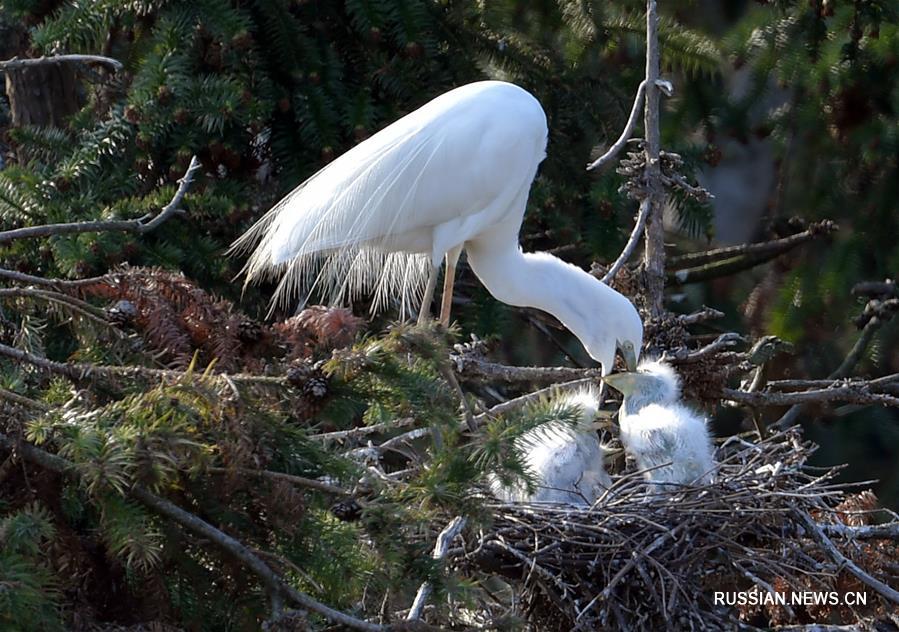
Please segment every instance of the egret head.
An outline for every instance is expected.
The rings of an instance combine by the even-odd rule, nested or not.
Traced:
[[[659,360],[645,361],[638,366],[636,371],[622,372],[606,376],[602,378],[604,382],[624,395],[626,401],[638,402],[642,405],[653,403],[668,403],[677,400],[680,395],[680,380],[677,374],[671,366]]]
[[[617,350],[621,355],[629,372],[637,370],[642,345],[643,333],[643,324],[638,311],[626,298],[621,312],[616,344]]]

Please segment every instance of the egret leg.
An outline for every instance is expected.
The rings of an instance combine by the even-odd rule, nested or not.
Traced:
[[[421,305],[417,323],[421,325],[427,321],[430,314],[430,308],[436,288],[438,270],[433,264],[430,268],[427,285],[424,294]]]
[[[445,328],[449,325],[456,267],[463,247],[459,246],[447,252],[446,257],[446,266],[440,316],[440,322]]]

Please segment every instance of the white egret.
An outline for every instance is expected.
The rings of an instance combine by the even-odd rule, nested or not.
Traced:
[[[624,395],[623,402],[619,413],[620,439],[625,450],[633,456],[639,470],[645,470],[644,478],[654,483],[701,484],[712,482],[715,467],[712,444],[705,418],[681,403],[680,378],[669,365],[660,361],[642,362],[636,372],[624,372],[604,377],[604,382]],[[664,485],[656,485],[657,490]]]
[[[565,503],[577,505],[591,505],[611,486],[611,480],[604,467],[604,450],[592,424],[600,407],[600,399],[591,389],[567,394],[561,397],[559,403],[566,407],[575,406],[581,411],[577,425],[573,428],[556,421],[548,422],[516,439],[516,445],[524,454],[524,465],[536,481],[536,490],[530,494],[525,486],[506,487],[493,478],[490,485],[495,496],[507,502],[542,502]]]
[[[611,373],[618,348],[630,368],[635,367],[642,342],[642,322],[629,300],[581,269],[546,253],[523,253],[517,242],[531,184],[545,153],[547,132],[546,117],[538,101],[522,88],[501,81],[483,81],[451,90],[378,132],[329,164],[282,200],[233,246],[236,250],[255,248],[246,267],[247,280],[283,275],[274,300],[285,302],[297,292],[319,290],[336,302],[373,292],[372,310],[384,307],[390,298],[400,297],[403,312],[421,297],[420,322],[428,314],[441,261],[447,261],[440,319],[448,324],[456,263],[464,247],[472,270],[495,298],[510,305],[538,308],[552,314],[580,340],[591,357],[601,363],[603,374]]]

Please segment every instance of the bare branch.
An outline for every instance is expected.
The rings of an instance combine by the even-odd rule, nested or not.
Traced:
[[[466,519],[460,516],[456,516],[450,522],[438,535],[432,555],[432,559],[441,560],[446,556],[449,546],[464,527],[466,523]],[[423,608],[433,589],[430,582],[426,581],[422,583],[417,592],[410,610],[406,618],[408,620],[415,620],[420,619]]]
[[[615,158],[626,145],[632,134],[639,116],[644,99],[646,87],[646,80],[643,80],[639,85],[628,120],[622,133],[612,146],[601,156],[591,163],[587,165],[586,170],[591,171],[602,167]]]
[[[882,582],[871,576],[843,554],[830,540],[817,523],[804,511],[797,510],[796,514],[806,526],[811,536],[837,564],[846,569],[862,582],[873,589],[887,599],[899,605],[899,592]]]
[[[723,318],[725,314],[718,310],[705,306],[704,305],[701,309],[693,313],[678,316],[678,319],[682,325],[687,326],[710,320]]]
[[[853,526],[841,524],[818,524],[825,534],[853,539],[888,539],[899,541],[899,522],[891,522],[891,523],[871,525]]]
[[[354,439],[370,435],[389,431],[406,427],[415,424],[416,420],[411,417],[405,417],[397,420],[353,428],[348,430],[338,431],[309,435],[309,438],[324,441],[338,441],[348,439]]]
[[[40,225],[4,231],[0,231],[0,243],[5,243],[19,239],[43,237],[67,234],[76,234],[88,232],[133,232],[139,234],[144,234],[154,230],[173,215],[181,211],[179,207],[193,179],[195,172],[201,167],[198,159],[194,156],[185,174],[179,181],[179,185],[172,200],[155,216],[149,214],[134,220],[106,220]]]
[[[89,363],[59,363],[0,343],[0,356],[4,356],[16,361],[25,362],[41,369],[79,381],[97,377],[109,380],[128,378],[139,378],[159,381],[167,379],[176,380],[186,378],[190,374],[184,371],[131,366],[96,365]],[[231,374],[211,373],[207,375],[197,374],[197,378],[220,380],[229,379],[233,382],[275,386],[286,386],[285,378],[277,376],[262,376],[246,374]]]
[[[212,473],[222,474],[237,473],[242,475],[273,480],[282,480],[299,486],[329,494],[341,496],[351,496],[352,494],[349,490],[317,480],[285,473],[266,470],[257,470],[249,468],[236,468],[210,467],[206,470]]]
[[[734,246],[687,254],[671,258],[669,262],[671,269],[677,269],[692,268],[703,264],[730,259],[741,256],[749,256],[762,255],[774,257],[820,236],[828,235],[839,229],[830,219],[812,224],[804,231],[788,237],[769,241]]]
[[[776,406],[791,406],[796,404],[842,402],[860,404],[878,404],[895,407],[899,407],[899,397],[883,394],[870,392],[865,388],[866,382],[855,382],[841,386],[797,392],[772,392],[768,390],[753,393],[732,389],[723,389],[722,398],[755,407]],[[775,428],[780,428],[780,421],[770,427]]]
[[[523,367],[511,366],[495,363],[470,355],[460,355],[450,356],[457,371],[463,379],[474,380],[480,380],[492,383],[498,382],[513,383],[524,382],[546,384],[552,384],[562,381],[576,380],[591,376],[600,376],[600,369],[587,369],[563,367]]]
[[[44,56],[36,58],[19,58],[15,57],[9,60],[4,61],[0,61],[0,72],[7,70],[16,69],[32,66],[65,63],[88,63],[99,64],[110,67],[115,72],[120,72],[123,68],[123,64],[115,59],[108,57],[96,55],[74,54],[69,54],[65,55]]]
[[[619,256],[603,277],[602,282],[608,284],[613,280],[619,271],[626,263],[632,255],[644,232],[647,221],[652,207],[649,198],[646,198],[641,201],[637,218],[634,228],[624,248]]]

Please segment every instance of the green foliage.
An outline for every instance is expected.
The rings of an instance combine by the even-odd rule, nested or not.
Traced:
[[[18,631],[39,630],[63,630],[58,611],[56,581],[46,562],[45,547],[55,536],[55,529],[49,511],[37,504],[33,504],[7,514],[0,521],[0,624],[4,629]]]

